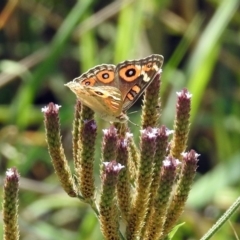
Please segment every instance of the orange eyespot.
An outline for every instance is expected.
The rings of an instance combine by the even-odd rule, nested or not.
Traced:
[[[107,70],[103,70],[99,72],[98,71],[97,76],[98,80],[104,83],[109,83],[113,81],[114,79],[114,72],[112,71]]]
[[[124,80],[128,82],[131,82],[137,79],[137,78],[140,74],[140,70],[141,70],[140,66],[136,65],[128,65],[128,66],[121,68],[119,72],[119,76]]]
[[[82,81],[82,85],[89,86],[94,86],[96,81],[94,78],[89,78],[87,79]]]

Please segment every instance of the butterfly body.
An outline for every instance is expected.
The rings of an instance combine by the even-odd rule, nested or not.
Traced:
[[[107,121],[114,122],[123,122],[129,120],[125,113],[136,101],[147,87],[151,83],[155,76],[161,72],[161,68],[163,61],[163,57],[160,55],[154,54],[142,59],[136,60],[125,61],[116,65],[108,64],[104,64],[96,66],[72,81],[66,84],[76,95],[81,102],[96,112],[102,118]]]

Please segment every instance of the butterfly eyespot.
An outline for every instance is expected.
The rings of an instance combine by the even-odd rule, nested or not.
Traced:
[[[108,73],[104,73],[103,75],[102,73],[102,78],[104,79],[108,79],[109,78],[109,74]]]
[[[90,77],[91,78],[88,78],[82,81],[81,84],[87,86],[94,86],[96,81],[94,78]]]
[[[141,66],[139,65],[130,64],[132,65],[128,65],[124,67],[124,65],[121,69],[120,67],[119,74],[119,75],[123,81],[128,82],[132,82],[136,80],[141,73]]]
[[[127,77],[131,77],[135,75],[136,74],[136,70],[133,68],[129,69],[125,72],[125,74]]]
[[[96,91],[95,92],[96,94],[100,96],[104,95],[102,92]]]
[[[109,83],[111,83],[114,79],[114,71],[106,70],[101,70],[103,71],[99,71],[96,75],[99,81],[106,84]]]
[[[147,68],[152,68],[152,64],[150,62],[148,65],[147,63]]]

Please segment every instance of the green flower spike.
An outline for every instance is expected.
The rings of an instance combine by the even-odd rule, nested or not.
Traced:
[[[183,153],[187,147],[187,143],[189,130],[190,122],[189,124],[190,117],[191,103],[191,99],[192,95],[186,90],[188,89],[183,89],[182,91],[177,93],[178,97],[177,105],[176,116],[174,124],[174,132],[173,139],[171,143],[171,146],[170,155],[177,159],[181,160],[182,158],[181,153]]]
[[[168,138],[170,134],[172,134],[173,131],[169,130],[164,126],[163,126],[158,129],[157,128],[156,139],[156,151],[154,157],[154,162],[153,160],[154,166],[152,178],[151,188],[150,192],[151,194],[151,198],[154,199],[156,191],[159,186],[159,181],[160,177],[159,173],[161,170],[162,165],[163,161],[165,158],[167,150],[168,142]]]
[[[97,132],[97,126],[94,120],[85,120],[81,125],[80,145],[81,147],[79,153],[79,159],[80,165],[78,169],[75,169],[80,186],[80,191],[82,195],[86,202],[88,202],[92,204],[94,197],[95,193],[94,174],[94,160],[95,144]]]
[[[147,226],[147,225],[151,224],[153,224],[149,222],[150,214],[151,216],[152,207],[154,204],[155,197],[159,188],[160,180],[161,175],[159,174],[161,170],[162,165],[166,155],[168,140],[169,135],[173,132],[169,130],[164,126],[163,126],[158,129],[157,128],[156,139],[156,151],[154,156],[154,160],[153,162],[154,166],[153,170],[152,179],[150,190],[150,195],[148,205],[148,211],[146,217],[144,221],[145,226],[142,230],[142,234],[143,236]]]
[[[199,154],[197,154],[193,149],[189,152],[181,154],[183,155],[181,171],[179,176],[178,177],[177,185],[173,193],[173,196],[171,200],[170,205],[167,212],[166,219],[163,229],[165,231],[162,233],[161,240],[162,238],[163,240],[176,224],[179,218],[182,213],[190,191],[196,171]]]
[[[49,103],[48,107],[43,108],[42,111],[44,114],[45,120],[44,120],[46,132],[46,138],[48,145],[49,152],[51,157],[54,168],[57,175],[60,180],[62,186],[69,196],[73,197],[77,196],[77,189],[74,182],[70,169],[68,165],[61,142],[60,129],[59,118],[58,114],[60,106],[56,105],[53,103]]]
[[[160,79],[161,75],[161,71],[160,73],[156,75],[154,80],[153,81],[146,90],[144,97],[143,103],[142,116],[142,124],[141,124],[143,129],[150,126],[151,127],[156,127],[159,121],[160,113],[160,105],[159,107],[160,99],[159,95],[161,82]]]
[[[82,107],[81,102],[77,99],[75,106],[75,114],[73,124],[72,138],[73,152],[73,157],[75,169],[79,169],[80,164],[80,160],[78,156],[79,156],[79,152],[81,148],[81,141],[79,141],[81,135],[80,134],[81,116],[81,111]]]
[[[103,133],[104,135],[102,143],[102,157],[103,161],[109,161],[113,159],[116,159],[117,149],[117,141],[118,139],[117,130],[113,125],[108,128],[110,129],[103,129]]]
[[[144,224],[145,215],[147,214],[147,210],[149,198],[149,194],[150,186],[152,179],[153,165],[153,161],[156,148],[156,137],[157,129],[148,127],[150,128],[141,130],[141,141],[140,145],[141,153],[139,165],[136,182],[136,191],[131,208],[128,221],[127,230],[127,239],[129,240],[138,239],[139,235]]]
[[[124,167],[120,173],[117,185],[117,192],[118,204],[122,214],[122,216],[126,221],[128,218],[130,208],[131,196],[131,192],[130,180],[128,164],[128,139],[126,138],[122,138],[118,140],[117,149],[117,162],[124,166]]]
[[[92,120],[94,117],[94,111],[88,107],[84,105],[82,105],[81,110],[81,115],[80,113],[81,117],[81,121],[82,120],[81,122],[85,122],[84,121],[88,119],[88,120]]]
[[[19,238],[18,216],[18,200],[19,182],[19,178],[20,178],[19,174],[15,168],[12,168],[7,170],[4,184],[3,197],[3,202],[2,206],[3,210],[3,226],[4,230],[3,239],[6,240],[18,240]]]
[[[118,240],[122,238],[120,238],[119,227],[119,216],[117,204],[117,200],[115,196],[116,194],[116,187],[118,179],[119,173],[124,166],[118,163],[114,160],[110,162],[104,162],[103,165],[103,170],[101,176],[102,184],[100,196],[99,211],[99,217],[101,230],[103,235],[106,240]]]
[[[163,166],[159,175],[159,181],[158,181],[160,184],[155,197],[152,205],[151,208],[149,219],[147,226],[146,234],[144,239],[153,240],[159,240],[161,235],[165,218],[164,218],[166,214],[171,192],[173,188],[174,182],[176,175],[176,171],[177,167],[180,163],[180,161],[176,160],[172,157],[171,156],[166,158],[163,162]]]
[[[117,130],[119,136],[121,137],[125,137],[126,134],[128,130],[128,127],[127,122],[122,123],[118,122],[114,122],[113,124],[114,126]]]
[[[140,156],[139,150],[135,144],[134,140],[133,139],[133,134],[128,132],[127,131],[126,136],[128,140],[129,158],[128,165],[129,163],[129,168],[130,178],[131,182],[135,181],[137,174],[137,170],[139,166]]]

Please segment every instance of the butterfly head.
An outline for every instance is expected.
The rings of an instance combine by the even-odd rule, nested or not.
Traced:
[[[82,103],[82,104],[87,106],[93,110],[101,116],[104,120],[112,122],[124,122],[128,120],[128,118],[125,113],[122,113],[122,105],[123,103],[121,91],[115,87],[107,86],[95,87],[78,84],[80,83],[74,80],[64,85],[70,88],[70,90],[74,92],[78,98]]]

